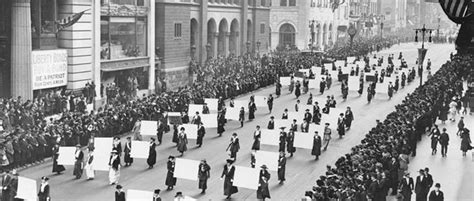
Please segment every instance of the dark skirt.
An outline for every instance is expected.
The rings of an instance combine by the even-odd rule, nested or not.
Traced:
[[[156,151],[151,151],[153,152],[150,152],[148,157],[147,160],[147,164],[150,166],[152,166],[156,164]]]
[[[173,173],[168,171],[167,174],[165,182],[166,187],[167,186],[175,186],[176,184],[177,179],[174,176],[173,178],[174,174]]]
[[[260,150],[260,140],[256,139],[258,140],[254,140],[251,150]]]
[[[124,162],[127,163],[133,163],[133,159],[130,154],[131,153],[125,153],[124,158]]]
[[[207,189],[207,179],[199,179],[198,189],[199,187],[199,189],[203,189],[203,190]]]
[[[65,167],[63,165],[59,165],[57,162],[57,157],[54,157],[53,163],[53,167],[52,172],[55,173],[55,172],[59,173],[63,171],[65,171]]]
[[[73,175],[77,177],[75,178],[81,178],[81,177],[83,173],[82,165],[82,161],[76,161],[74,167]]]

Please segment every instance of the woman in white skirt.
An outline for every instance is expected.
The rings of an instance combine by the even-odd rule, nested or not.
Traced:
[[[457,105],[456,101],[456,97],[453,97],[453,98],[449,105],[450,109],[449,112],[450,110],[450,120],[454,122],[456,118],[457,111],[456,107]]]
[[[88,149],[88,157],[86,161],[85,170],[86,172],[87,180],[93,180],[95,176],[95,174],[92,163],[93,163],[94,158],[93,149],[91,148],[92,149]]]
[[[109,170],[109,184],[112,185],[117,184],[119,180],[120,174],[120,158],[116,150],[113,150],[109,162],[110,169]]]

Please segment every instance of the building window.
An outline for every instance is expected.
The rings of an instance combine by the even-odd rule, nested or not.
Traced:
[[[175,23],[174,26],[174,35],[175,39],[180,39],[182,36],[182,24],[180,23]]]
[[[280,6],[287,6],[287,0],[280,0]]]
[[[264,7],[266,6],[266,1],[265,0],[261,0],[261,6]]]
[[[296,32],[294,27],[290,24],[286,23],[280,27],[279,34],[279,46],[286,48],[286,47],[290,48],[294,46],[295,44],[295,40]]]
[[[296,0],[289,0],[289,6],[296,6]]]
[[[133,57],[146,56],[146,37],[147,39],[146,30],[146,18],[126,17],[101,17],[101,59],[106,60],[112,60]]]
[[[265,23],[262,23],[260,26],[260,33],[263,34],[265,33],[265,29],[266,29]]]

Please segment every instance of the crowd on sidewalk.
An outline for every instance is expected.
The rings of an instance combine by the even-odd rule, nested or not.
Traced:
[[[334,166],[327,166],[326,174],[316,180],[316,185],[304,194],[306,199],[325,200],[335,199],[340,200],[384,200],[388,194],[395,195],[398,200],[410,200],[414,190],[418,200],[426,200],[431,186],[422,188],[407,184],[409,175],[408,171],[409,155],[415,156],[417,143],[425,132],[434,126],[436,120],[444,115],[442,105],[449,105],[453,97],[462,95],[463,89],[462,80],[466,80],[471,67],[472,55],[457,55],[445,64],[423,85],[419,87],[412,93],[408,95],[402,103],[396,106],[396,110],[388,115],[384,121],[377,121],[377,125],[369,132],[359,145],[352,148],[350,153],[339,158]],[[424,170],[419,172],[421,180],[427,175]]]

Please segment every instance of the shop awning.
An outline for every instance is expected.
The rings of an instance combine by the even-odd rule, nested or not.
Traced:
[[[142,57],[138,58],[130,58],[118,60],[105,61],[101,61],[101,71],[108,72],[118,71],[125,70],[134,69],[138,68],[149,67],[149,58],[147,57]]]

